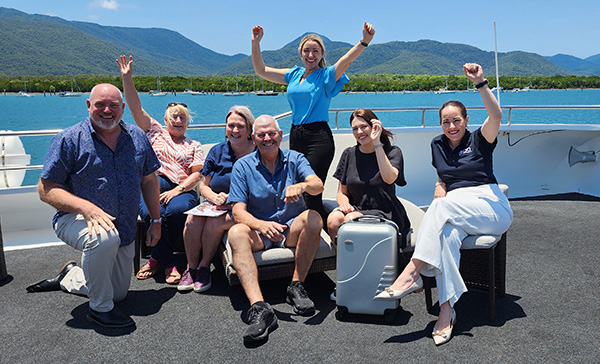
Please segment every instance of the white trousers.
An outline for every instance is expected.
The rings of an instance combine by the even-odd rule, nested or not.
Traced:
[[[412,259],[417,259],[426,263],[421,270],[421,274],[436,278],[439,303],[442,304],[448,301],[452,307],[467,289],[459,271],[461,241],[468,235],[500,235],[507,231],[512,222],[513,216],[508,200],[495,183],[473,187],[466,187],[450,191],[445,197],[434,199],[427,211],[418,229],[414,253]]]
[[[71,293],[88,296],[90,308],[100,312],[107,312],[113,309],[114,303],[122,300],[126,297],[130,284],[133,265],[133,258],[135,254],[135,243],[120,247],[121,241],[117,229],[107,232],[101,228],[100,236],[94,233],[90,236],[88,232],[88,227],[83,215],[70,213],[60,217],[55,225],[55,230],[58,237],[67,244],[82,252],[81,268],[77,267],[72,268],[60,283],[62,289]]]

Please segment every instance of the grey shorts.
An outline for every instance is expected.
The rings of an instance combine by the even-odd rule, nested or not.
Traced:
[[[261,233],[257,232],[262,241],[264,245],[264,250],[267,250],[273,248],[283,248],[289,231],[289,227],[285,229],[283,233],[284,237],[281,241],[277,242],[275,242],[271,240],[263,235]]]

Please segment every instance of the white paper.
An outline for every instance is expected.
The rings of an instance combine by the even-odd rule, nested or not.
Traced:
[[[199,205],[185,212],[185,214],[189,214],[199,216],[216,217],[221,215],[227,212],[227,210],[216,209],[216,205],[206,201]]]

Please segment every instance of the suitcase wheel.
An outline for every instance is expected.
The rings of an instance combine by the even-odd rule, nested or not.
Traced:
[[[343,321],[346,316],[348,313],[348,308],[344,306],[337,306],[337,310],[335,314],[336,319],[339,321]]]

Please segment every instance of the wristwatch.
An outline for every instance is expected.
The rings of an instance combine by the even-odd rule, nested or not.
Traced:
[[[185,191],[185,186],[181,184],[179,186],[178,184],[178,188],[182,191],[180,192],[183,192]]]
[[[162,223],[162,218],[157,218],[159,219],[151,219],[151,223],[160,223],[158,224]]]

